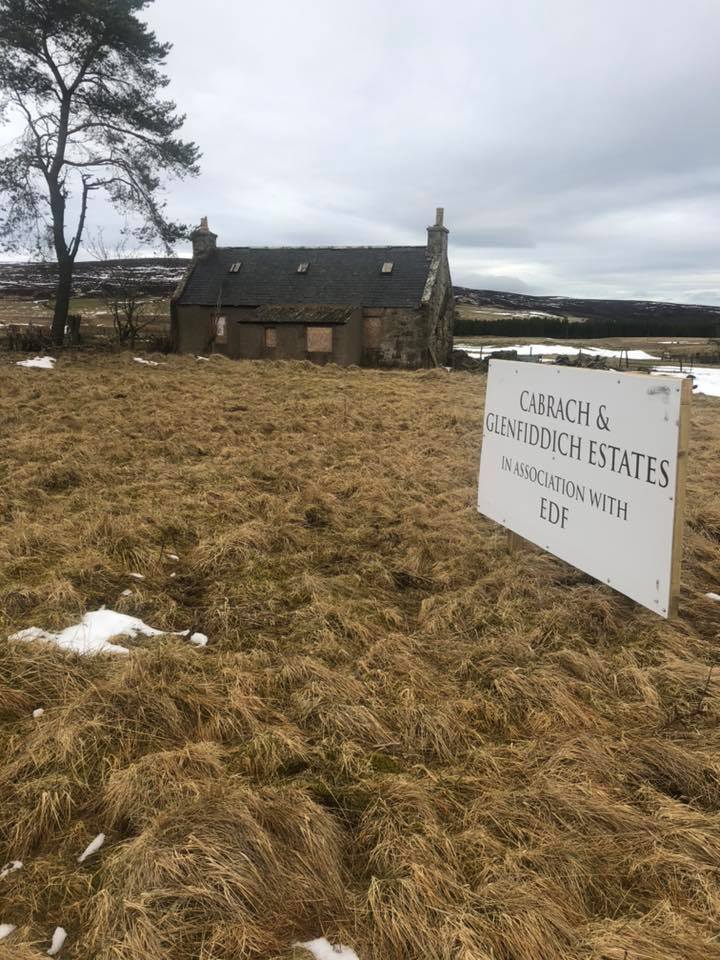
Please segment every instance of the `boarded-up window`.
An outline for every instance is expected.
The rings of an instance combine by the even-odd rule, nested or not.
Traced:
[[[265,336],[265,347],[269,349],[273,349],[277,347],[277,331],[275,327],[266,327],[264,332]]]
[[[306,346],[307,352],[314,353],[332,353],[333,332],[332,327],[324,327],[308,326],[306,329]]]
[[[382,327],[382,317],[366,317],[364,321],[364,335],[365,347],[368,349],[379,349],[381,343]]]
[[[219,316],[216,320],[216,341],[224,344],[227,340],[227,321],[225,316]]]

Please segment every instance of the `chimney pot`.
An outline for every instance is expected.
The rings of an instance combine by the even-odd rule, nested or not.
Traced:
[[[435,223],[427,228],[428,237],[427,248],[427,255],[431,258],[447,258],[448,242],[448,237],[449,231],[444,225],[444,208],[438,207],[436,210],[436,216]]]
[[[196,227],[190,235],[193,248],[193,259],[198,259],[206,256],[216,250],[216,246],[217,235],[209,229],[207,216],[202,216],[199,227]]]

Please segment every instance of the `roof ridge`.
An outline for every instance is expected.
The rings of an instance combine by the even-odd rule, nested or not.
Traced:
[[[366,245],[348,245],[302,246],[225,246],[216,248],[217,252],[236,250],[271,250],[275,251],[286,250],[290,251],[295,250],[394,250],[398,249],[405,250],[417,250],[426,249],[425,245],[417,244],[419,245],[382,245],[378,246]]]

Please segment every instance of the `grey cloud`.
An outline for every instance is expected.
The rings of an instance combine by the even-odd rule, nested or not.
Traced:
[[[450,0],[440,6],[433,0],[315,0],[311,5],[282,0],[230,5],[223,0],[156,0],[146,14],[161,38],[172,41],[170,93],[188,115],[186,133],[205,151],[199,180],[170,186],[170,210],[179,218],[193,223],[206,213],[221,242],[242,244],[319,243],[422,243],[436,204],[445,206],[456,283],[547,294],[719,301],[720,263],[716,226],[720,215],[720,133],[714,103],[720,84],[720,14],[715,0],[610,0],[590,4],[571,0]],[[111,229],[113,217],[99,208],[93,213]]]

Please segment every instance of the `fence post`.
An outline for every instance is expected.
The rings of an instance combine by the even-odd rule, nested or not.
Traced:
[[[68,314],[67,319],[66,333],[68,337],[68,341],[71,346],[75,346],[79,343],[80,335],[81,314]]]

